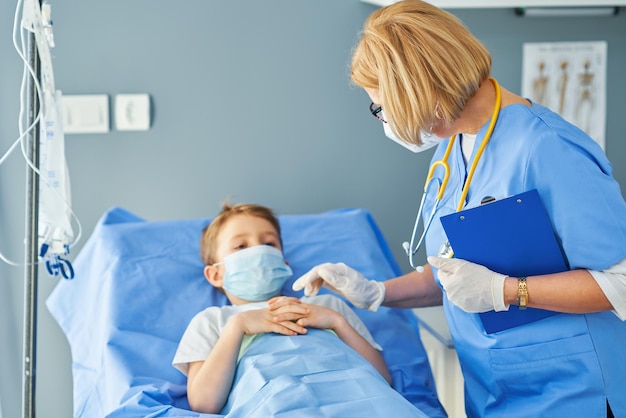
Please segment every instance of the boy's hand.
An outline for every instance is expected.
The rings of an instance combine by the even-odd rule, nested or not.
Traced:
[[[268,302],[268,309],[274,316],[274,320],[280,323],[286,321],[296,322],[301,318],[308,316],[311,312],[309,308],[311,305],[302,303],[301,299],[285,296],[280,296],[272,298]]]
[[[333,329],[344,319],[339,313],[331,309],[316,305],[303,303],[298,299],[290,297],[278,297],[270,300],[268,309],[275,315],[274,320],[279,323],[286,321],[294,321],[298,326],[325,329]]]
[[[267,309],[260,309],[242,312],[235,315],[228,321],[227,326],[230,325],[237,327],[243,334],[250,335],[265,333],[270,332],[286,335],[294,335],[306,333],[306,329],[302,326],[290,320],[275,320],[275,313],[271,312]]]
[[[302,317],[296,321],[296,324],[306,327],[310,327],[322,329],[331,329],[335,330],[342,322],[346,322],[343,316],[336,311],[332,309],[317,305],[309,304],[304,304],[309,308],[310,312],[308,315]]]
[[[300,304],[302,303],[300,299],[294,297],[284,296],[278,296],[271,298],[268,302],[268,308],[270,311],[274,311],[283,306],[291,304]]]

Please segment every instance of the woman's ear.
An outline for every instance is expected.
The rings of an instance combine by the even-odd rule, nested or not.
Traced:
[[[223,274],[221,274],[218,267],[211,265],[209,265],[204,267],[204,275],[208,282],[213,286],[217,288],[222,288],[223,280]]]

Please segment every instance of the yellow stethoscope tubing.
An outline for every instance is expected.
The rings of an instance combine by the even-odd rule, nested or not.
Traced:
[[[473,161],[462,191],[462,194],[456,209],[457,212],[461,211],[463,207],[469,190],[469,186],[471,183],[479,161],[490,139],[496,124],[498,118],[502,100],[499,85],[495,79],[491,78],[492,83],[494,84],[496,95],[495,103],[491,118],[490,123],[484,137]],[[448,149],[444,157],[447,159]],[[445,182],[447,183],[447,178]]]
[[[410,265],[416,269],[420,267],[414,264],[413,257],[417,252],[421,246],[437,211],[446,189],[450,174],[450,169],[447,161],[453,147],[456,135],[450,136],[450,141],[442,158],[431,165],[426,180],[422,197],[416,218],[409,247],[405,249],[409,258]],[[473,160],[456,209],[457,212],[462,211],[468,191],[479,161],[490,139],[496,124],[501,106],[501,93],[499,85],[495,79],[489,78],[495,87],[496,97],[489,126]],[[415,241],[424,206],[425,199],[434,179],[438,182],[438,192],[430,215],[424,225],[424,229],[416,246]],[[441,180],[434,177],[434,173],[437,167],[442,167],[444,172]]]

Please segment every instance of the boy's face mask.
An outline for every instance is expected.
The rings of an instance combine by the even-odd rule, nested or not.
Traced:
[[[258,245],[227,255],[224,259],[225,271],[223,279],[223,287],[235,296],[246,301],[265,301],[278,294],[284,284],[293,274],[291,269],[285,262],[281,251],[276,248],[266,245]],[[215,263],[218,265],[223,263]]]

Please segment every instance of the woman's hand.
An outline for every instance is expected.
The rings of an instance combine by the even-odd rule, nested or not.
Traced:
[[[506,276],[492,271],[485,267],[462,259],[435,257],[428,257],[429,263],[438,269],[438,276],[441,283],[446,292],[448,299],[457,306],[467,312],[484,312],[493,310],[498,311],[508,310],[509,306],[504,303],[504,285]]]
[[[357,271],[342,263],[325,263],[315,267],[294,282],[292,288],[296,291],[304,289],[305,295],[309,296],[316,295],[321,287],[323,285],[344,296],[357,307],[376,311],[383,301],[385,297],[385,287],[383,283],[367,279]]]

